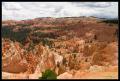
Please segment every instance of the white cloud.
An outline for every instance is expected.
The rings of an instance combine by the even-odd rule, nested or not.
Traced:
[[[19,3],[13,2],[3,2],[2,5],[6,10],[19,10],[23,8],[21,7],[23,6],[19,5]]]
[[[59,17],[76,16],[91,16],[104,17],[111,18],[118,17],[118,2],[2,2],[2,19],[4,20],[8,19],[21,20],[26,19],[30,19],[38,17]]]
[[[110,6],[111,4],[111,2],[83,2],[79,3],[77,2],[73,2],[73,4],[75,4],[77,6],[81,6],[94,7],[105,7],[103,8]]]

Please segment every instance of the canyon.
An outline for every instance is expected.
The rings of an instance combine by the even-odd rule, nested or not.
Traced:
[[[60,18],[45,17],[41,18],[37,18],[29,20],[20,20],[22,21],[10,20],[2,21],[2,79],[37,79],[42,76],[42,72],[43,72],[48,69],[52,70],[53,71],[57,74],[57,79],[118,79],[118,24],[114,23],[106,23],[104,19],[102,19],[94,17],[66,17]]]

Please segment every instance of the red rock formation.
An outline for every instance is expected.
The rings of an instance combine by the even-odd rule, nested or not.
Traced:
[[[111,26],[105,23],[101,22],[101,20],[97,18],[91,17],[77,17],[73,18],[69,17],[65,18],[51,18],[47,17],[49,18],[38,18],[30,20],[14,21],[11,20],[2,22],[2,28],[6,30],[3,31],[2,44],[2,71],[8,73],[3,73],[3,78],[5,78],[9,75],[12,78],[18,78],[35,79],[39,77],[39,74],[47,69],[51,69],[57,73],[59,79],[70,79],[77,78],[75,79],[100,78],[107,78],[103,76],[114,76],[108,78],[117,78],[117,74],[118,68],[117,70],[118,62],[118,47],[116,31],[118,29],[117,25],[111,25]],[[20,35],[21,30],[25,30],[26,31],[22,32],[23,37],[18,35]],[[15,36],[11,36],[11,31],[14,35],[15,32]],[[10,32],[8,36],[5,32]],[[24,43],[18,42],[22,40],[22,41]],[[100,22],[102,23],[98,23],[98,21]],[[21,38],[23,39],[19,39],[19,37]],[[14,73],[15,77],[13,75]],[[15,42],[12,41],[17,41]],[[98,66],[95,65],[100,65]]]

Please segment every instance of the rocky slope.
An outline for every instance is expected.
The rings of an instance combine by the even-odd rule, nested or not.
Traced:
[[[118,32],[118,28],[117,24],[109,24],[105,23],[100,19],[95,18],[91,17],[79,18],[80,17],[76,18],[37,18],[32,20],[14,21],[3,21],[2,24],[2,78],[5,79],[38,79],[41,75],[42,77],[41,73],[45,71],[46,69],[50,69],[54,71],[57,75],[59,80],[60,79],[98,79],[117,79],[118,77],[118,36],[117,38]]]

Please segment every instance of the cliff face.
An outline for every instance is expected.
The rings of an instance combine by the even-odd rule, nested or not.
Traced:
[[[118,44],[117,31],[118,29],[117,24],[108,24],[103,22],[99,19],[95,19],[91,17],[90,18],[84,17],[86,18],[37,18],[32,20],[14,21],[3,21],[2,24],[2,73],[3,71],[2,78],[5,79],[8,75],[10,80],[10,78],[22,79],[22,78],[26,79],[37,78],[41,76],[40,74],[46,70],[46,69],[50,69],[54,71],[58,75],[58,79],[64,79],[76,78],[80,79],[89,78],[106,78],[101,75],[102,72],[105,73],[105,76],[109,76],[109,72],[110,72],[112,77],[115,73],[115,78],[117,78],[118,55]],[[107,72],[102,68],[108,68]],[[98,76],[93,74],[94,70]],[[84,73],[87,76],[83,76]],[[95,71],[97,70],[101,72],[99,72]]]
[[[22,52],[24,51],[21,47],[20,49],[19,43],[13,43],[12,41],[8,40],[3,40],[2,43],[2,70],[6,72],[13,72],[14,73],[25,72],[27,67],[27,63],[25,58],[23,56],[24,53]]]

